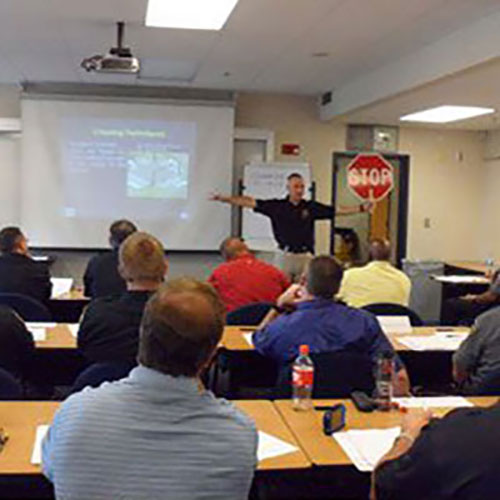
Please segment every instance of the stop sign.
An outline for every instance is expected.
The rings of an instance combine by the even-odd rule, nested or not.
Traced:
[[[379,154],[360,154],[355,157],[351,163],[347,165],[347,175],[348,185],[352,193],[364,201],[379,201],[386,197],[392,190],[394,186],[394,170],[392,165],[388,162]]]

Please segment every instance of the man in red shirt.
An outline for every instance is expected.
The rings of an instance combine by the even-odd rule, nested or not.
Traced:
[[[216,268],[209,278],[208,282],[216,288],[228,312],[232,311],[242,306],[257,302],[274,302],[287,289],[290,284],[289,280],[282,271],[267,263],[256,258],[250,251],[247,245],[240,238],[230,237],[221,242],[220,250],[225,262]]]

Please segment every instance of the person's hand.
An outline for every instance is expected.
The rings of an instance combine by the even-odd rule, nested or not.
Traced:
[[[401,426],[401,433],[406,434],[410,436],[414,439],[416,439],[420,433],[423,427],[427,425],[433,416],[432,412],[430,410],[418,409],[411,409],[408,413],[404,415]]]
[[[223,201],[223,196],[221,194],[217,193],[211,193],[209,196],[209,200],[212,201]]]
[[[277,299],[276,304],[278,307],[282,307],[294,305],[305,300],[303,290],[303,286],[299,284],[293,284]]]
[[[375,203],[373,202],[368,201],[361,204],[362,210],[362,212],[367,212],[371,214],[373,214],[374,209],[375,207]]]
[[[474,302],[476,300],[477,296],[478,295],[472,294],[468,294],[466,295],[461,297],[461,299],[470,302]]]

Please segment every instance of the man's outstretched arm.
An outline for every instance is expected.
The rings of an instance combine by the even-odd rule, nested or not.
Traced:
[[[218,201],[223,203],[227,203],[233,205],[248,208],[256,208],[256,201],[253,197],[247,196],[227,196],[220,194],[216,194],[211,195],[210,200],[214,201]]]

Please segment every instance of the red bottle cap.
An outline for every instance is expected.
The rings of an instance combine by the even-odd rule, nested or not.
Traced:
[[[299,353],[302,355],[309,355],[309,346],[305,344],[301,345],[300,345],[299,349]]]

